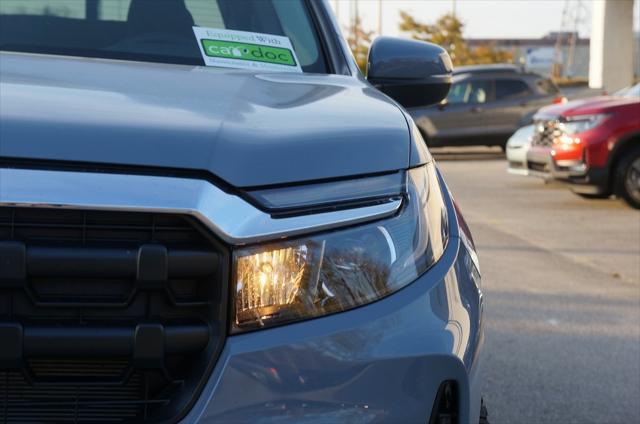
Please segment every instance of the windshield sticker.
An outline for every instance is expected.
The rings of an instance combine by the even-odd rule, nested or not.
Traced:
[[[198,27],[192,27],[206,66],[210,66],[249,69],[259,71],[292,72],[302,72],[299,62],[289,38],[284,36],[280,36],[250,32]]]

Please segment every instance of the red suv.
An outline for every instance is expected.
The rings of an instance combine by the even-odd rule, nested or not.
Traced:
[[[541,109],[534,117],[535,127],[531,153],[547,153],[545,168],[556,179],[569,182],[575,192],[586,197],[607,197],[614,193],[623,198],[634,208],[640,208],[640,84],[613,95],[573,101],[565,104],[549,106]]]

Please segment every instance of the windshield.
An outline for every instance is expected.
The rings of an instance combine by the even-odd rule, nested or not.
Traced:
[[[640,98],[640,84],[637,84],[633,86],[622,90],[621,90],[615,94],[623,97],[632,98],[636,98],[636,99]]]
[[[0,0],[0,50],[79,56],[179,64],[206,65],[192,27],[239,31],[288,37],[303,72],[328,73],[327,67],[313,22],[304,0]]]

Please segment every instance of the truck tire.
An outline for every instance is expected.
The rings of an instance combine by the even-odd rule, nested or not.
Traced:
[[[634,146],[623,154],[615,170],[615,184],[616,194],[622,197],[632,208],[640,209],[640,146]]]

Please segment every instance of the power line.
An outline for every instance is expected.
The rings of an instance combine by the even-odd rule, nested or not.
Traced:
[[[557,78],[562,73],[571,76],[573,72],[573,67],[575,56],[576,45],[579,37],[579,28],[583,20],[583,11],[587,11],[582,0],[565,0],[562,15],[560,29],[556,35],[554,69],[553,73]],[[567,36],[567,57],[565,62],[562,54],[565,41],[565,36]],[[564,72],[561,70],[564,64]]]

